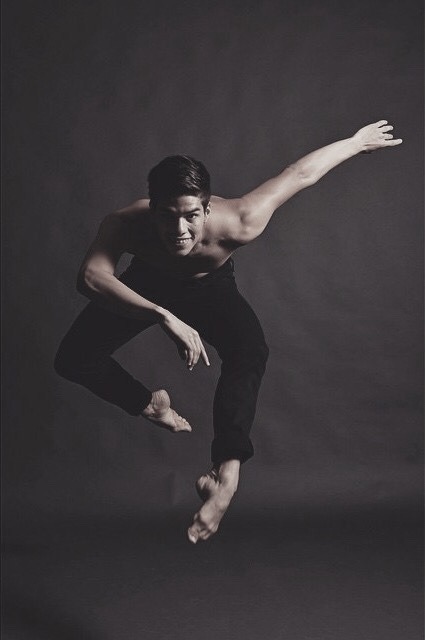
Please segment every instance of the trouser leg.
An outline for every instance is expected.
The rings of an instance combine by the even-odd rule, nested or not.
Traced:
[[[226,278],[217,281],[182,300],[181,308],[176,308],[176,315],[180,315],[185,322],[196,328],[205,340],[215,347],[222,361],[221,372],[215,394],[213,410],[214,438],[211,449],[211,456],[214,464],[231,459],[238,459],[244,462],[253,455],[253,447],[249,436],[255,415],[258,395],[269,352],[259,320],[250,306],[239,292],[233,279]]]
[[[152,394],[150,390],[130,375],[110,354],[153,323],[149,321],[141,321],[124,318],[102,309],[93,303],[89,303],[76,320],[62,341],[55,359],[55,369],[58,374],[67,379],[83,386],[101,398],[120,407],[131,415],[139,415],[151,400]]]
[[[149,299],[154,300],[198,331],[205,340],[215,347],[222,361],[221,373],[215,394],[213,415],[214,429],[214,440],[212,444],[212,459],[215,463],[236,458],[243,462],[253,455],[253,448],[249,436],[255,414],[257,398],[268,355],[268,350],[260,323],[253,310],[238,291],[228,265],[198,283],[181,283],[176,280],[167,280],[145,265],[139,269],[136,263],[120,278],[126,284]],[[59,374],[84,386],[100,397],[122,408],[132,415],[138,415],[151,402],[152,392],[126,372],[111,356],[116,349],[152,324],[152,321],[129,320],[103,310],[91,303],[79,316],[62,342],[55,361],[55,368]]]
[[[255,416],[257,400],[262,378],[265,371],[268,354],[268,348],[265,342],[257,342],[245,347],[237,347],[234,351],[224,354],[221,369],[221,374],[218,382],[213,405],[214,437],[211,448],[211,459],[216,463],[230,459],[239,459],[242,463],[254,455],[253,445],[249,436]]]

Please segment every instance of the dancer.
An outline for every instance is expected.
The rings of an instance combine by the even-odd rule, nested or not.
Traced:
[[[258,318],[237,289],[231,256],[238,248],[254,240],[263,232],[274,212],[297,192],[314,184],[331,169],[356,154],[399,145],[403,140],[393,138],[391,125],[384,119],[362,128],[351,137],[316,150],[287,167],[279,174],[240,198],[226,199],[211,195],[209,174],[202,163],[187,156],[168,156],[151,170],[148,177],[149,197],[105,217],[80,269],[77,289],[90,300],[61,343],[55,362],[55,368],[58,374],[87,388],[101,398],[120,407],[132,416],[141,416],[155,425],[174,433],[191,431],[191,425],[172,408],[170,398],[165,388],[151,391],[127,372],[110,356],[121,346],[150,326],[158,324],[175,344],[190,372],[199,361],[210,366],[205,341],[216,349],[222,361],[213,407],[214,438],[211,447],[212,469],[198,479],[196,486],[203,503],[188,530],[189,541],[206,540],[215,532],[237,489],[241,464],[253,455],[250,433],[255,414],[257,397],[268,356],[268,348]],[[115,274],[116,264],[125,252],[134,256],[129,267],[119,278]]]

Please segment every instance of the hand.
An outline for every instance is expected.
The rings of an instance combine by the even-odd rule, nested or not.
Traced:
[[[206,365],[211,366],[204,346],[198,332],[172,314],[167,312],[164,317],[159,323],[161,327],[176,344],[181,358],[186,361],[186,365],[191,371],[201,356]]]
[[[381,120],[377,122],[366,126],[360,129],[352,138],[359,144],[361,153],[370,153],[376,149],[395,146],[402,143],[402,139],[393,139],[393,134],[388,132],[393,131],[393,126],[388,124],[387,120]]]

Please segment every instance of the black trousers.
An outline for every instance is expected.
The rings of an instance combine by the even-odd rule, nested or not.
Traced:
[[[211,449],[211,456],[214,463],[230,459],[245,461],[253,455],[253,447],[249,435],[255,414],[257,398],[268,355],[268,350],[260,323],[253,310],[238,291],[234,277],[234,266],[231,258],[218,269],[201,278],[181,280],[171,277],[134,257],[129,267],[119,278],[127,286],[149,300],[165,308],[199,332],[203,340],[215,347],[222,361],[221,372],[215,395],[213,410],[214,438]],[[117,349],[153,323],[126,318],[107,311],[90,302],[78,317],[61,343],[55,361],[55,368],[58,374],[85,387],[100,397],[120,407],[132,415],[139,415],[152,399],[151,391],[127,372],[111,356]]]

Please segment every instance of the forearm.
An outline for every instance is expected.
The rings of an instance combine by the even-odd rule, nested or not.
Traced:
[[[353,137],[351,137],[328,145],[312,152],[292,164],[292,168],[296,171],[300,178],[309,184],[314,184],[328,172],[336,166],[361,152],[363,150],[360,142]]]
[[[241,199],[243,206],[242,220],[249,241],[254,238],[262,232],[275,210],[299,191],[314,184],[324,175],[334,167],[358,153],[362,150],[359,144],[353,137],[336,142],[312,152],[290,165],[281,173],[267,181]]]
[[[103,308],[124,317],[132,319],[145,319],[150,317],[153,322],[160,322],[166,317],[167,311],[161,307],[141,296],[121,282],[112,274],[106,271],[100,270],[87,270],[79,275],[77,286],[78,291]]]

